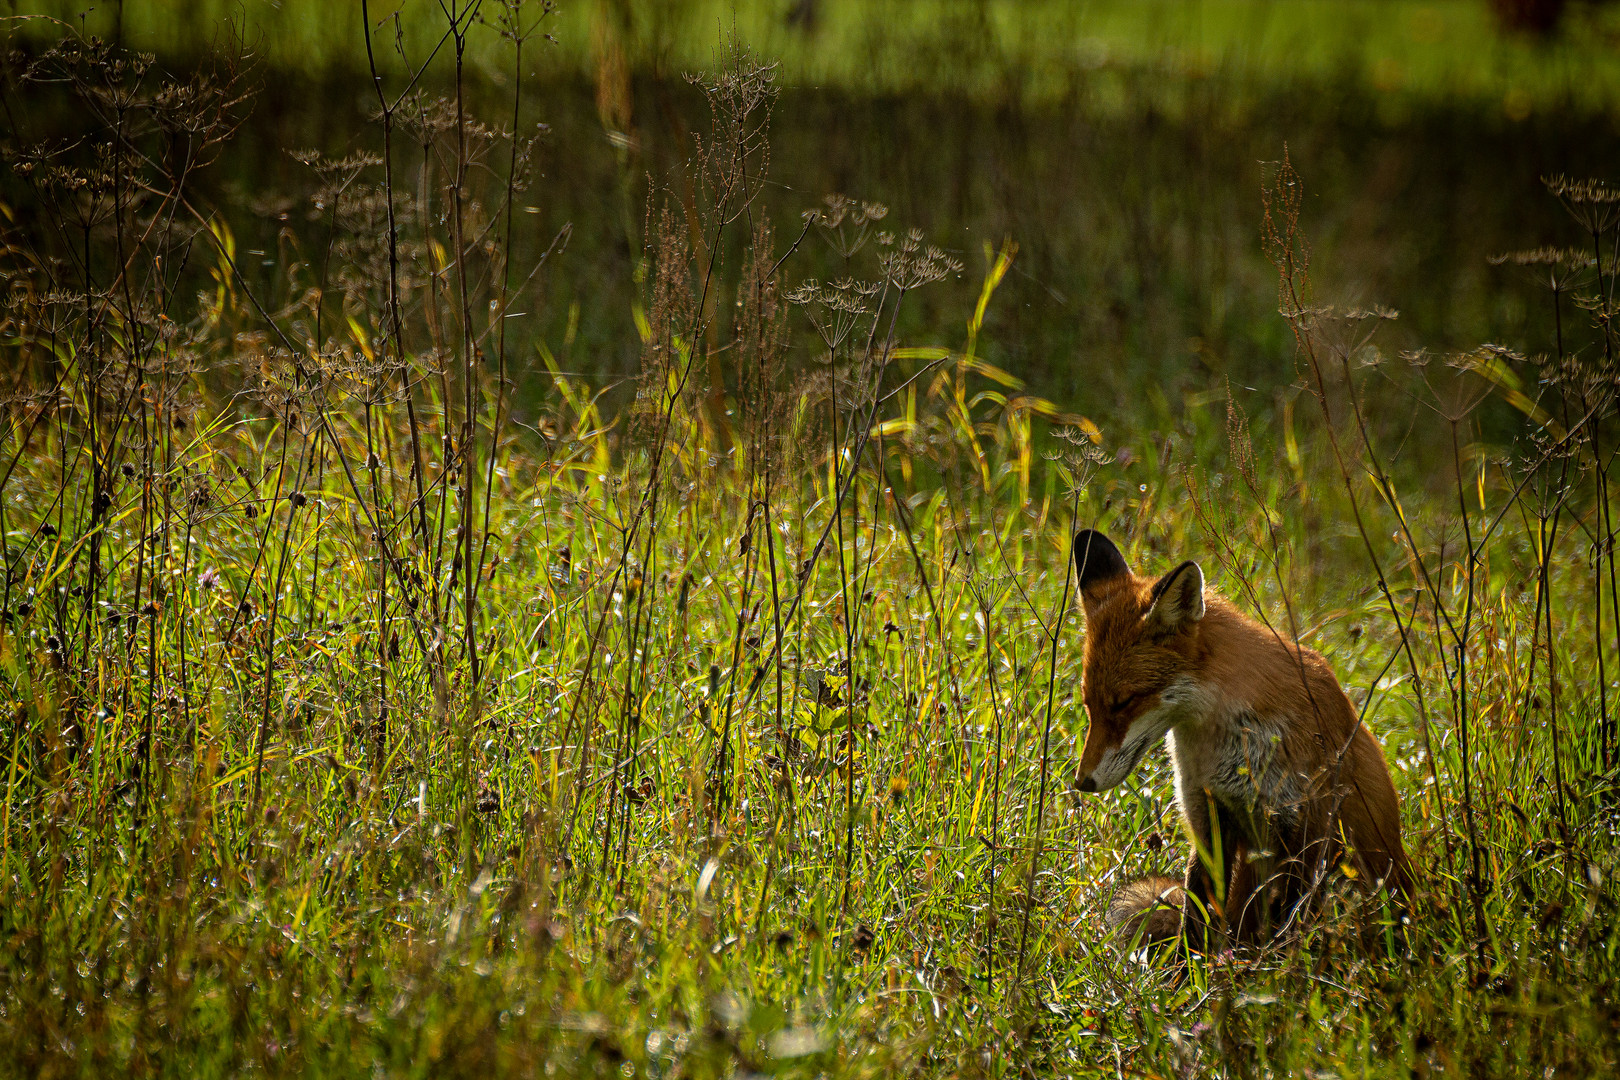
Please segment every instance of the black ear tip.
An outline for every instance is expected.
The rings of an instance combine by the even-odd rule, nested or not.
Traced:
[[[1102,533],[1092,529],[1084,529],[1075,535],[1073,546],[1073,557],[1079,570],[1081,587],[1129,573],[1129,568],[1117,546]]]
[[[1105,534],[1097,530],[1087,528],[1076,533],[1073,542],[1074,550],[1079,553],[1084,554],[1088,548],[1113,548],[1114,546]]]

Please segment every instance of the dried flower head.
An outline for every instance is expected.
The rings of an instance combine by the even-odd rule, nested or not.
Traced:
[[[921,230],[913,228],[897,243],[893,234],[885,233],[878,235],[877,243],[886,249],[878,258],[888,283],[903,291],[913,289],[961,271],[964,267],[961,262],[934,245],[924,245]]]
[[[878,283],[848,278],[825,284],[814,279],[808,280],[785,295],[788,301],[803,308],[831,356],[845,341],[862,316],[872,311],[871,300],[881,292],[882,286]]]
[[[1119,460],[1103,447],[1100,429],[1088,420],[1083,420],[1078,424],[1067,424],[1054,428],[1052,434],[1072,448],[1045,452],[1042,456],[1063,468],[1068,486],[1067,497],[1073,501],[1084,490],[1099,467]]]
[[[776,63],[762,63],[734,33],[727,38],[713,70],[686,77],[703,90],[712,114],[710,135],[696,137],[695,169],[709,195],[713,209],[724,223],[740,218],[758,197],[769,168],[768,122],[778,92]]]
[[[889,210],[884,204],[859,200],[840,194],[831,194],[824,197],[822,207],[805,210],[802,216],[807,222],[815,225],[830,245],[846,262],[862,249],[870,237],[873,225],[887,216]]]
[[[1576,180],[1564,175],[1542,177],[1544,184],[1552,195],[1560,200],[1568,211],[1590,234],[1598,235],[1608,232],[1620,219],[1620,189],[1596,179]]]
[[[1503,253],[1489,257],[1488,262],[1494,266],[1511,266],[1527,271],[1533,279],[1543,283],[1553,292],[1563,292],[1582,274],[1597,264],[1595,257],[1588,253],[1565,248],[1545,246],[1539,248]]]

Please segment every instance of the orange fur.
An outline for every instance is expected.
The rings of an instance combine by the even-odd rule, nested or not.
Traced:
[[[1321,655],[1289,642],[1206,590],[1197,563],[1184,563],[1159,579],[1137,577],[1108,539],[1088,530],[1074,541],[1086,624],[1084,698],[1090,721],[1080,766],[1081,790],[1103,790],[1125,779],[1150,744],[1166,736],[1177,772],[1177,798],[1195,850],[1190,853],[1184,891],[1199,903],[1183,905],[1188,943],[1202,949],[1222,928],[1247,941],[1265,936],[1290,915],[1320,871],[1347,864],[1360,885],[1404,894],[1410,875],[1401,840],[1398,800],[1381,751]]]

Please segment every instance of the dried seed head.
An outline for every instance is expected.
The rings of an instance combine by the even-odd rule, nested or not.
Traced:
[[[830,354],[843,344],[862,316],[871,312],[870,300],[881,292],[882,286],[878,283],[846,278],[826,285],[814,279],[806,281],[785,296],[788,301],[803,308]]]
[[[1511,266],[1526,271],[1532,278],[1554,292],[1561,292],[1570,287],[1578,277],[1596,265],[1596,258],[1589,253],[1563,248],[1546,246],[1538,248],[1497,254],[1489,257],[1488,262],[1494,266]]]
[[[887,217],[888,209],[884,204],[858,200],[839,193],[825,196],[821,207],[803,211],[802,218],[818,227],[823,236],[839,255],[847,261],[863,248],[870,237],[872,224]]]
[[[892,234],[884,233],[877,238],[880,245],[892,249],[880,255],[879,260],[887,281],[895,287],[904,290],[913,289],[961,271],[964,265],[935,245],[923,245],[923,235],[920,229],[912,228],[897,244]]]
[[[1620,219],[1620,189],[1598,179],[1576,180],[1564,175],[1542,177],[1544,184],[1552,195],[1560,200],[1571,215],[1590,233],[1601,234],[1611,230]]]

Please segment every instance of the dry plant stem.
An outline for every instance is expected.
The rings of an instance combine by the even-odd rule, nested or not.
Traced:
[[[962,691],[960,671],[952,641],[945,628],[940,608],[948,597],[948,570],[940,574],[939,595],[937,599],[914,545],[911,550],[916,569],[925,591],[936,630],[935,652],[937,659],[935,670],[935,684],[948,686],[959,723],[966,726],[965,707],[967,696]],[[976,555],[964,546],[959,531],[953,528],[950,534],[956,545],[952,561],[968,560],[969,574],[964,591],[971,591],[982,608],[988,603],[981,595],[980,584],[974,575],[977,567]],[[905,525],[908,542],[910,538],[910,518],[904,509],[904,500],[896,499],[895,504]],[[966,739],[959,739],[955,749],[959,756],[956,765],[961,766],[960,755],[967,752]],[[941,699],[931,711],[931,731],[934,718],[940,716],[943,703]],[[992,837],[992,847],[999,851],[999,833]],[[993,815],[999,815],[999,798],[993,807]],[[1040,616],[1031,609],[1031,615],[1040,623]],[[992,532],[996,532],[992,512]],[[930,737],[931,746],[936,741]]]
[[[1586,424],[1590,436],[1599,514],[1603,535],[1594,548],[1593,573],[1595,634],[1600,702],[1600,721],[1603,763],[1606,770],[1614,760],[1616,725],[1609,712],[1602,635],[1602,568],[1605,554],[1609,565],[1609,588],[1615,631],[1615,648],[1620,655],[1620,591],[1617,587],[1614,552],[1614,532],[1609,487],[1609,462],[1604,459],[1601,449],[1601,420],[1612,412],[1613,392],[1600,387],[1613,387],[1614,362],[1612,320],[1602,320],[1605,369],[1611,377],[1600,384],[1599,397],[1608,397],[1594,408],[1586,401],[1583,387],[1582,403],[1588,406]],[[1553,304],[1556,354],[1561,369],[1565,358],[1561,313],[1561,282],[1555,278],[1551,290]],[[1605,292],[1600,232],[1593,228],[1590,232],[1597,270],[1599,293]],[[1614,267],[1620,266],[1620,231],[1616,231],[1616,250],[1607,284],[1607,302],[1612,308],[1616,275]],[[1565,407],[1566,426],[1568,418],[1566,398]]]
[[[1346,457],[1340,441],[1315,340],[1302,316],[1306,309],[1303,290],[1306,268],[1299,254],[1302,240],[1298,232],[1299,198],[1296,180],[1285,157],[1276,188],[1263,191],[1264,215],[1263,232],[1273,264],[1278,268],[1280,297],[1284,315],[1292,324],[1299,352],[1306,357],[1314,383],[1316,397],[1334,461],[1350,503],[1352,514],[1381,592],[1398,627],[1400,623],[1399,611],[1367,527]],[[1471,787],[1465,780],[1464,815],[1470,843],[1471,869],[1468,892],[1474,916],[1476,942],[1483,951],[1486,934],[1483,904],[1480,854]],[[1402,630],[1402,641],[1424,725],[1430,723],[1421,690],[1421,675],[1407,634]],[[1281,225],[1273,212],[1273,201],[1280,201]]]
[[[403,364],[406,356],[399,284],[398,228],[394,199],[393,152],[394,113],[399,103],[389,103],[384,92],[374,53],[368,0],[362,0],[362,23],[369,72],[379,102],[383,134],[384,195],[387,207],[389,276],[388,281],[388,314],[392,349],[396,360]],[[414,404],[415,395],[412,383],[407,379],[405,401],[412,456],[419,543],[426,549],[429,535],[419,423]],[[438,616],[436,600],[434,606],[435,622]]]
[[[523,48],[527,35],[521,26],[514,23],[509,29],[514,48],[510,151],[503,209],[504,231],[501,286],[494,310],[499,321],[496,344],[498,360],[497,391],[491,430],[484,497],[482,532],[483,538],[478,565],[484,564],[491,536],[491,507],[503,414],[508,384],[507,326],[511,316],[508,310],[511,296],[510,259],[512,250],[515,200],[519,153],[522,92],[523,88]],[[514,20],[521,18],[521,13],[509,9],[508,14]]]
[[[777,871],[781,849],[784,825],[791,841],[796,814],[796,802],[791,781],[788,735],[785,726],[783,675],[779,665],[776,670],[776,701],[775,734],[779,766],[776,811],[772,818],[769,855],[761,883],[754,921],[756,936],[762,936],[767,899]],[[764,482],[766,497],[757,503],[762,516],[762,530],[765,536],[776,648],[780,649],[782,636],[781,616],[776,557],[774,519],[769,499],[772,474],[767,470]]]
[[[264,680],[259,724],[256,739],[252,810],[256,813],[260,802],[262,774],[270,715],[270,704],[274,681],[274,646],[281,593],[288,564],[294,510],[289,502],[269,605],[269,620],[265,636],[265,646],[262,658]],[[292,436],[291,425],[285,418],[283,423],[281,460],[278,464],[275,492],[265,513],[271,521],[276,507],[281,501],[285,475],[287,445]],[[267,531],[271,525],[267,519]]]
[[[1547,668],[1550,714],[1549,720],[1554,772],[1553,783],[1560,834],[1567,857],[1571,852],[1569,826],[1565,801],[1561,744],[1558,717],[1558,690],[1553,623],[1550,574],[1551,552],[1556,540],[1563,499],[1561,497],[1553,510],[1550,528],[1545,517],[1538,519],[1538,609],[1545,621]]]
[[[1601,562],[1606,554],[1609,567],[1609,590],[1611,622],[1615,629],[1615,642],[1616,662],[1620,664],[1620,585],[1616,582],[1615,565],[1616,532],[1611,512],[1611,499],[1609,489],[1608,465],[1612,465],[1612,458],[1599,473],[1602,497],[1603,536],[1598,549],[1597,572],[1601,573]],[[1605,769],[1611,767],[1620,757],[1620,721],[1609,711],[1606,695],[1603,703],[1605,722]],[[1600,608],[1602,588],[1600,580],[1596,590]],[[1607,690],[1607,679],[1600,671],[1600,679]],[[1594,449],[1596,446],[1596,437],[1594,432]]]
[[[1600,500],[1604,535],[1598,554],[1598,564],[1607,554],[1610,598],[1617,662],[1620,662],[1620,583],[1617,579],[1615,564],[1616,533],[1612,515],[1608,472],[1613,456],[1606,462],[1599,446],[1600,418],[1613,414],[1616,401],[1615,376],[1614,329],[1612,317],[1602,322],[1606,369],[1609,375],[1606,389],[1600,389],[1600,400],[1588,413]],[[1603,674],[1601,634],[1598,630],[1599,682],[1603,689],[1604,759],[1605,769],[1611,765],[1620,746],[1620,726],[1609,713],[1607,703],[1607,681]],[[1614,305],[1616,280],[1620,275],[1620,230],[1616,230],[1605,299],[1611,311]],[[1600,291],[1604,291],[1600,235],[1594,230],[1592,239],[1596,255]],[[1602,594],[1600,582],[1596,590]],[[1601,594],[1597,606],[1601,609]]]
[[[635,767],[642,721],[640,703],[648,681],[647,672],[652,652],[652,628],[654,614],[652,584],[656,579],[658,550],[656,544],[662,506],[659,475],[655,467],[643,497],[649,500],[640,570],[643,585],[637,589],[629,626],[624,687],[619,731],[610,780],[607,834],[610,842],[614,804],[628,783]],[[630,802],[625,798],[623,806],[623,822],[621,867],[628,867]],[[621,546],[626,556],[632,549],[635,539],[627,533]]]
[[[879,455],[879,462],[881,470],[880,478],[901,527],[901,533],[906,542],[919,583],[928,602],[938,640],[943,642],[945,638],[944,625],[935,593],[914,538],[912,519],[904,498],[894,490],[887,468],[887,462]]]
[[[858,498],[848,500],[854,512],[851,528],[850,559],[856,566],[846,565],[843,513],[846,496],[857,485],[861,456],[872,428],[886,365],[883,358],[874,356],[870,337],[865,356],[876,370],[869,408],[849,462],[847,484],[841,470],[836,379],[830,405],[832,417],[832,458],[834,469],[834,488],[839,494],[833,508],[833,523],[838,533],[839,577],[844,629],[844,668],[847,682],[845,708],[846,798],[844,886],[841,910],[848,912],[853,878],[854,836],[856,815],[854,785],[855,764],[861,743],[855,716],[858,683],[853,646],[860,609],[853,605],[850,594],[858,573],[859,543]],[[898,291],[890,323],[890,341],[904,292]],[[852,402],[846,428],[855,422],[856,405]],[[874,315],[872,334],[876,332],[880,310]],[[834,363],[829,361],[829,370],[834,370]]]
[[[998,920],[996,910],[996,873],[999,842],[1000,806],[1002,782],[1003,711],[1001,707],[995,669],[996,663],[996,651],[991,644],[991,613],[988,605],[981,600],[981,607],[985,620],[984,652],[994,721],[994,779],[991,808],[991,826],[986,877],[985,974],[985,988],[987,993],[993,993],[995,972],[995,938]],[[1016,671],[1016,651],[1011,660]]]
[[[1065,559],[1065,578],[1058,609],[1054,615],[1049,634],[1049,662],[1040,764],[1040,776],[1036,805],[1036,830],[1030,857],[1030,868],[1026,883],[1026,893],[1021,924],[1014,982],[1011,990],[1015,1004],[1022,989],[1030,923],[1035,900],[1036,878],[1044,845],[1045,829],[1045,810],[1050,768],[1050,741],[1055,695],[1055,683],[1058,647],[1074,578],[1074,559]],[[1079,520],[1077,491],[1070,521]]]
[[[626,659],[620,714],[614,742],[612,763],[606,775],[607,797],[604,825],[600,829],[602,839],[599,872],[604,878],[608,875],[610,853],[613,849],[614,831],[620,791],[629,785],[623,770],[633,714],[638,711],[634,691],[635,659],[639,645],[647,646],[638,641],[641,609],[644,603],[643,596],[647,590],[643,580],[643,587],[637,590],[636,602],[630,606],[629,623],[626,634]],[[628,797],[623,810],[628,817]],[[627,821],[625,829],[627,840],[628,826]]]
[[[1620,663],[1620,584],[1617,580],[1615,565],[1616,531],[1611,510],[1609,470],[1613,463],[1614,454],[1605,462],[1598,448],[1598,417],[1612,414],[1616,399],[1610,394],[1607,410],[1593,409],[1591,419],[1594,456],[1600,464],[1596,475],[1601,495],[1601,511],[1603,527],[1602,541],[1598,549],[1597,570],[1601,570],[1601,562],[1606,554],[1609,570],[1609,593],[1617,663]],[[1605,768],[1610,767],[1620,754],[1620,723],[1609,713],[1605,695],[1604,702],[1605,730]],[[1607,690],[1607,681],[1600,671],[1600,681]],[[1597,588],[1601,607],[1601,582]]]
[[[638,655],[645,656],[652,652],[651,625],[652,618],[651,605],[646,599],[653,570],[644,564],[642,588],[638,589],[630,621],[626,651],[627,658],[618,729],[614,746],[614,757],[608,773],[609,790],[600,867],[604,878],[608,873],[615,835],[615,809],[618,808],[619,868],[618,882],[622,888],[629,865],[631,799],[627,795],[634,776],[641,720],[641,703],[634,689]],[[643,633],[641,623],[644,608],[647,616],[647,629]],[[646,682],[643,668],[642,686]]]
[[[1519,710],[1520,723],[1513,756],[1513,765],[1516,770],[1521,765],[1521,757],[1529,738],[1529,718],[1534,706],[1535,698],[1534,691],[1537,663],[1541,650],[1541,633],[1543,624],[1541,605],[1546,599],[1542,586],[1540,567],[1540,546],[1544,538],[1545,520],[1538,517],[1533,529],[1529,517],[1521,503],[1519,512],[1526,536],[1529,540],[1532,550],[1536,552],[1537,563],[1534,577],[1536,590],[1531,623],[1532,632],[1528,647],[1522,683],[1523,702]]]
[[[757,504],[751,504],[741,543],[745,546],[742,580],[734,626],[723,719],[713,781],[714,796],[711,819],[711,830],[718,829],[721,814],[731,806],[730,777],[732,768],[731,737],[736,700],[736,682],[742,665],[745,630],[750,621],[750,602],[758,566],[753,534],[758,509]]]
[[[776,711],[776,732],[780,764],[779,781],[788,820],[790,840],[796,815],[796,801],[789,764],[790,752],[788,742],[789,734],[786,728],[783,672],[778,664],[775,671]],[[768,561],[772,594],[774,649],[780,654],[783,638],[779,583],[775,546],[775,517],[768,500],[764,506]],[[770,878],[767,874],[765,885],[762,889],[762,905],[764,888],[768,888]],[[771,486],[767,478],[767,492]]]
[[[788,609],[787,619],[792,620],[800,608],[812,573],[838,520],[838,512],[853,483],[854,473],[853,467],[838,480],[833,514],[829,516],[799,571],[800,584]],[[880,362],[877,366],[877,384],[870,396],[870,407],[856,434],[856,442],[849,458],[852,463],[858,463],[861,459],[871,431],[877,410],[884,398],[881,393],[882,379],[887,366]],[[897,298],[890,326],[891,334],[898,315],[899,301],[906,293],[902,288]],[[779,648],[767,660],[769,664],[776,665],[782,663],[782,654]],[[872,351],[870,341],[866,351],[870,356]]]
[[[409,590],[409,581],[397,556],[388,546],[385,533],[366,500],[336,431],[326,410],[321,407],[315,411],[322,431],[342,467],[346,482],[368,525],[378,535],[383,557],[403,590]],[[293,361],[296,376],[302,380],[308,377],[298,359],[299,353],[250,288],[235,261],[211,232],[204,228],[203,233],[212,243],[215,253],[229,268],[233,281],[268,330],[277,336]],[[413,615],[410,624],[424,657],[431,652],[419,621]],[[206,225],[208,219],[187,201],[183,201],[186,211],[200,224]]]
[[[1556,648],[1553,627],[1552,605],[1549,591],[1549,600],[1546,609],[1548,656],[1548,678],[1555,793],[1561,836],[1565,846],[1566,857],[1573,858],[1570,828],[1565,798],[1564,768],[1562,757],[1559,718],[1559,689],[1556,665]],[[1558,483],[1559,498],[1553,513],[1550,540],[1557,541],[1559,520],[1565,500],[1570,496],[1569,469],[1576,447],[1561,458]],[[1566,388],[1560,388],[1559,403],[1566,431],[1570,431],[1569,396]],[[1550,549],[1542,552],[1542,580],[1547,581],[1552,553]],[[1561,340],[1559,346],[1559,362],[1563,361]],[[1607,349],[1608,337],[1605,333],[1605,344]],[[1601,276],[1601,259],[1598,270]]]
[[[155,720],[155,697],[159,674],[162,668],[157,649],[157,634],[160,614],[164,607],[157,593],[157,582],[162,568],[155,565],[152,569],[150,594],[157,611],[147,622],[147,648],[146,669],[155,676],[147,680],[146,693],[142,722],[142,741],[145,751],[139,765],[143,786],[147,786],[153,758],[153,743],[157,735]],[[147,403],[143,396],[139,409],[140,417],[142,466],[138,471],[142,477],[150,477],[152,470],[151,439]],[[140,502],[141,537],[146,538],[158,535],[153,528],[154,509],[150,484],[143,484]],[[142,579],[146,572],[150,543],[141,543],[137,555],[135,596],[141,596]],[[128,707],[129,684],[127,680],[124,693],[126,711]],[[137,797],[136,822],[141,820],[140,801]],[[160,534],[167,538],[167,528]]]
[[[1532,635],[1527,677],[1525,682],[1526,704],[1523,714],[1527,721],[1533,710],[1537,640],[1545,624],[1549,695],[1551,702],[1551,733],[1554,769],[1554,793],[1562,839],[1568,851],[1569,832],[1564,797],[1560,740],[1557,719],[1557,694],[1551,608],[1550,569],[1552,550],[1556,545],[1560,517],[1564,500],[1568,497],[1567,476],[1572,448],[1562,454],[1557,501],[1549,511],[1544,497],[1538,508],[1535,537],[1537,593],[1532,625]],[[1565,360],[1558,290],[1553,293],[1555,323],[1556,361],[1561,372]],[[1560,393],[1565,429],[1570,437],[1577,431],[1569,425],[1566,394]],[[1540,463],[1534,471],[1539,475]]]
[[[475,734],[482,721],[482,691],[476,632],[477,587],[481,576],[475,559],[474,516],[477,467],[477,411],[478,351],[475,345],[466,264],[470,253],[464,232],[465,216],[464,197],[468,165],[464,73],[467,29],[477,12],[480,0],[458,7],[458,0],[450,0],[448,15],[453,38],[456,121],[456,171],[452,191],[452,231],[455,248],[459,316],[462,350],[462,423],[458,451],[461,482],[458,513],[460,552],[465,574],[463,582],[463,646],[467,664],[469,705],[463,726],[459,782],[461,786],[460,814],[464,841],[469,831],[465,827],[471,817],[472,787],[472,760]]]
[[[650,643],[640,640],[642,613],[647,606],[647,580],[653,569],[647,564],[650,551],[643,556],[642,585],[635,589],[634,604],[628,604],[625,653],[626,659],[618,725],[615,732],[612,761],[606,777],[607,795],[600,872],[606,877],[614,836],[614,829],[621,791],[627,788],[629,782],[625,771],[633,725],[639,725],[639,705],[635,687],[638,653],[650,653]],[[649,516],[648,549],[657,529],[656,506]],[[629,801],[626,797],[623,810],[626,819],[624,841],[628,844],[628,827]],[[621,541],[622,550],[629,551],[631,542],[628,537]]]
[[[695,343],[703,339],[703,317],[700,313],[700,321],[678,383],[669,393],[659,417],[659,424],[653,438],[648,477],[637,503],[635,515],[623,532],[624,540],[609,590],[609,596],[627,570],[632,546],[645,520],[650,531],[655,527],[661,467],[674,410],[684,392],[698,354]],[[726,220],[725,213],[727,202],[723,199],[716,211],[716,231],[709,247],[710,253],[697,310],[701,313],[707,310],[707,299],[713,280]],[[581,675],[580,692],[571,708],[564,740],[565,745],[571,737],[579,705],[590,683],[590,672],[610,604],[605,602]],[[575,800],[562,850],[568,851],[584,795],[589,734],[587,729],[586,740],[581,750]],[[666,347],[672,347],[674,342],[666,342]]]
[[[1608,517],[1607,468],[1600,451],[1599,423],[1594,419],[1590,425],[1594,465],[1594,485],[1596,489],[1595,514],[1597,528],[1603,533],[1601,537],[1588,533],[1591,538],[1592,586],[1594,635],[1599,693],[1599,733],[1601,761],[1605,771],[1611,766],[1613,755],[1613,722],[1609,712],[1603,628],[1603,567],[1605,550],[1613,539]]]
[[[844,709],[845,713],[844,733],[840,742],[846,756],[845,815],[843,875],[843,886],[840,909],[847,914],[851,892],[853,873],[855,812],[854,793],[854,777],[858,743],[854,714],[857,675],[854,668],[852,614],[850,599],[851,576],[845,560],[845,541],[842,510],[844,501],[841,497],[834,504],[832,518],[837,535],[839,593],[842,613],[844,655],[843,664],[846,680]],[[840,473],[838,422],[838,404],[835,381],[833,394],[829,403],[831,426],[830,454],[834,470],[834,491],[841,491],[844,487]],[[850,487],[854,487],[856,470],[852,462],[850,470]]]
[[[374,769],[380,771],[387,747],[389,724],[387,685],[389,655],[387,623],[388,598],[387,583],[387,569],[379,560],[377,576],[377,586],[375,660],[377,667],[377,713],[370,726],[370,735],[374,750]],[[379,528],[380,533],[383,503],[378,476],[381,467],[368,467],[379,460],[373,430],[372,405],[367,401],[364,412],[368,470],[372,494],[372,505],[378,508]]]
[[[658,549],[655,543],[661,506],[659,494],[655,492],[641,565],[642,587],[637,590],[636,607],[631,626],[632,635],[626,654],[626,693],[624,719],[629,744],[624,763],[614,775],[628,785],[638,770],[641,731],[643,724],[641,703],[648,683],[648,666],[653,652],[654,586],[658,569]],[[621,868],[629,866],[630,821],[631,805],[625,798],[623,810]],[[639,675],[639,684],[632,684],[632,672]],[[610,800],[619,796],[617,791],[610,794]],[[638,665],[638,636],[640,644]]]

